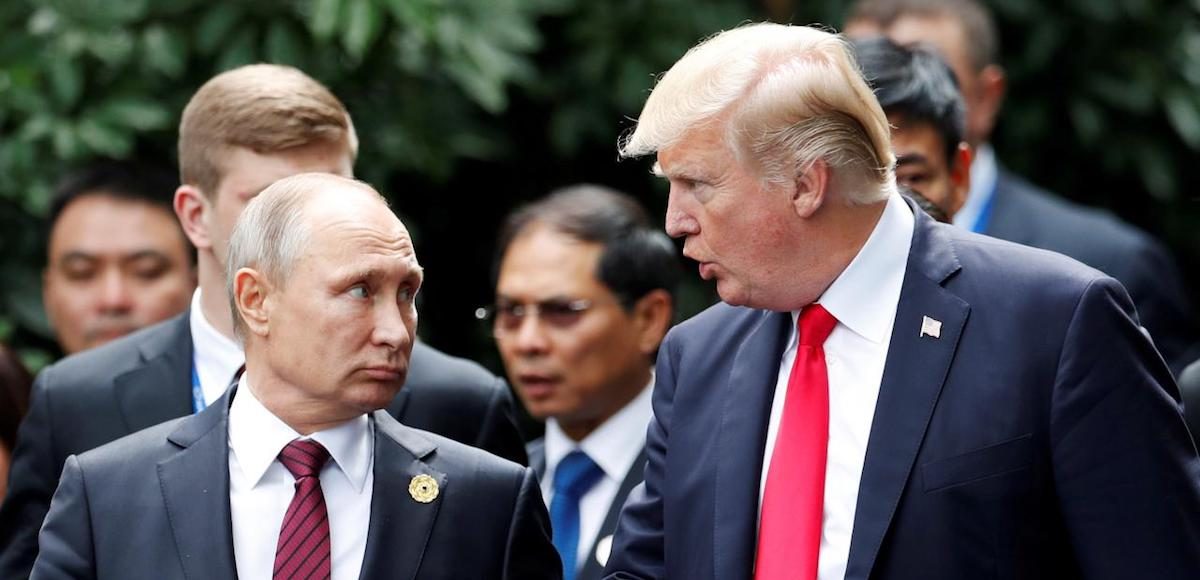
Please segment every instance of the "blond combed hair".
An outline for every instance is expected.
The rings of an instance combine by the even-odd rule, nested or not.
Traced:
[[[861,74],[848,45],[838,35],[815,28],[762,23],[747,25],[715,35],[689,50],[659,81],[646,102],[634,131],[625,138],[619,150],[623,158],[647,155],[680,142],[692,130],[723,124],[726,145],[742,162],[757,170],[764,183],[776,184],[790,181],[821,159],[832,168],[848,202],[872,203],[886,198],[895,189],[894,162],[887,118]]]
[[[233,147],[244,147],[261,154],[276,153],[315,143],[345,143],[352,159],[357,153],[357,138],[349,115],[343,104],[323,85],[295,68],[270,64],[245,65],[217,75],[200,87],[184,109],[179,130],[178,151],[182,183],[194,185],[210,197],[214,195],[222,176],[222,155]]]

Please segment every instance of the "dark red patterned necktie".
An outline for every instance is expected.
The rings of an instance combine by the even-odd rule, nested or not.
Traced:
[[[278,541],[272,580],[295,579],[328,579],[331,575],[330,529],[326,505],[319,479],[319,473],[329,457],[328,451],[316,441],[298,439],[291,442],[280,452],[278,459],[295,478],[295,492],[285,514]]]

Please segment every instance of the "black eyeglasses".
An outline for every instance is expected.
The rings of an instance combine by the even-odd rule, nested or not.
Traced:
[[[492,321],[495,335],[509,334],[518,330],[529,315],[555,329],[563,329],[571,327],[579,321],[585,312],[594,306],[593,301],[586,299],[552,299],[529,304],[507,301],[499,301],[493,306],[478,308],[475,313],[477,319]]]

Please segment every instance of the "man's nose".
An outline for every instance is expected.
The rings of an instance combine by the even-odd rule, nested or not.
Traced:
[[[388,304],[377,307],[375,327],[373,333],[374,343],[396,350],[404,349],[412,342],[415,323],[411,328],[408,318],[402,309],[408,307],[394,304]]]
[[[682,237],[699,233],[698,222],[685,210],[678,194],[673,186],[669,194],[665,222],[665,228],[668,235],[674,238]]]
[[[517,327],[511,330],[509,338],[518,352],[525,354],[540,354],[547,350],[549,343],[546,332],[537,315],[529,311],[521,319]]]
[[[107,270],[101,275],[99,293],[99,306],[102,311],[109,312],[125,312],[131,309],[133,305],[130,281],[118,270]]]

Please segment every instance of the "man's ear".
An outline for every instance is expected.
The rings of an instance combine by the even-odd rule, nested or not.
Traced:
[[[251,268],[241,268],[234,274],[234,292],[236,308],[234,315],[240,318],[247,333],[263,337],[269,335],[270,301],[270,294],[273,288],[270,283],[262,273]]]
[[[973,152],[967,143],[960,142],[954,154],[949,176],[951,181],[950,196],[946,203],[945,210],[948,218],[952,220],[954,215],[961,209],[969,194],[971,174],[970,170],[973,159]]]
[[[183,184],[176,189],[173,204],[174,210],[184,232],[194,246],[199,250],[212,248],[212,240],[209,230],[209,214],[215,210],[208,198],[199,188],[188,184]]]
[[[794,180],[794,188],[791,194],[791,201],[796,214],[803,218],[811,217],[823,204],[827,196],[831,180],[831,167],[822,159],[817,159]]]
[[[643,296],[635,303],[632,314],[637,334],[636,338],[638,349],[647,356],[651,356],[656,352],[672,322],[673,300],[669,293],[662,289],[655,289]]]
[[[975,125],[983,124],[982,130],[986,133],[981,137],[986,138],[993,130],[1004,99],[1007,87],[1007,81],[1004,69],[998,65],[993,64],[985,67],[978,73],[976,81],[974,102],[968,104],[968,115],[976,118]]]

